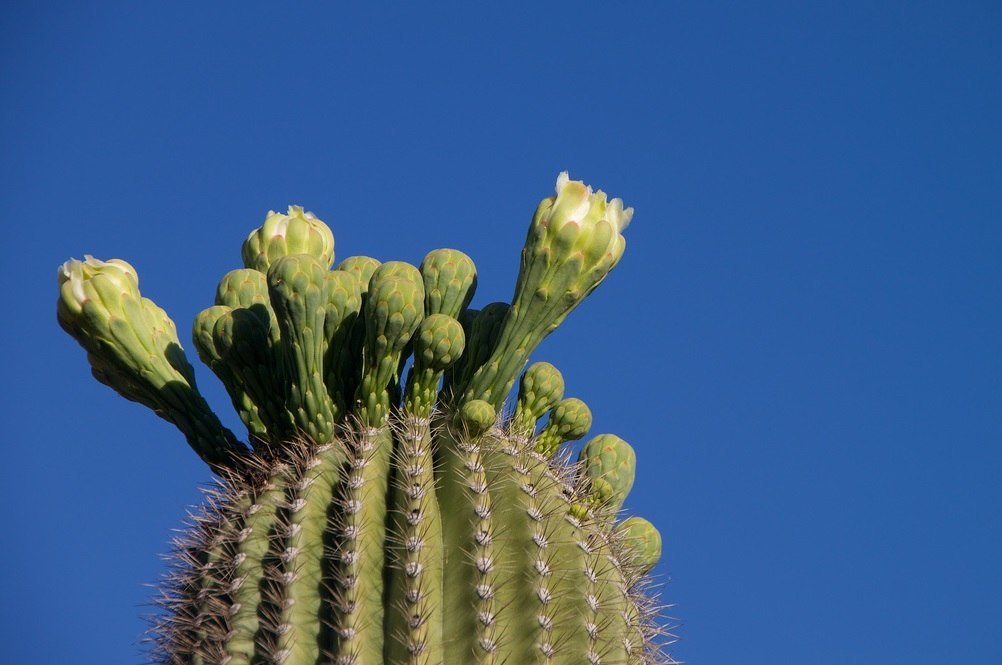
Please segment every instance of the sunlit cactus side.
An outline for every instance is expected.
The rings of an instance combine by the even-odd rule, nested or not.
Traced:
[[[581,399],[566,397],[563,375],[549,362],[527,364],[534,349],[609,273],[622,256],[632,210],[562,173],[555,194],[541,202],[529,228],[512,301],[471,308],[478,278],[472,259],[458,250],[434,249],[418,266],[357,256],[335,262],[333,233],[319,218],[293,205],[286,214],[271,212],[242,244],[243,265],[222,276],[213,303],[196,316],[191,336],[198,355],[222,383],[248,433],[245,444],[221,424],[199,392],[171,320],[140,292],[137,271],[125,261],[71,260],[59,268],[58,323],[84,347],[95,378],[175,424],[219,478],[202,512],[177,544],[175,566],[163,586],[152,634],[154,662],[203,665],[517,665],[526,664],[651,665],[675,662],[663,651],[670,638],[648,575],[661,557],[661,536],[649,521],[620,514],[637,472],[635,449],[614,434],[599,434],[582,445],[574,463],[571,443],[588,435],[593,413]],[[517,382],[512,408],[505,405]]]

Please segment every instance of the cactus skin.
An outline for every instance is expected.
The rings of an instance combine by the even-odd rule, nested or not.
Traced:
[[[649,521],[618,515],[635,476],[634,449],[614,435],[602,434],[585,444],[575,465],[563,444],[586,435],[592,413],[582,401],[565,396],[561,373],[549,363],[534,363],[522,376],[513,414],[506,415],[503,402],[532,350],[607,274],[623,254],[622,232],[633,212],[561,173],[557,195],[542,202],[530,229],[513,306],[501,302],[469,310],[477,276],[472,260],[457,250],[434,250],[419,267],[352,256],[333,269],[333,235],[323,222],[293,205],[286,216],[272,213],[243,245],[244,267],[224,276],[213,305],[197,316],[192,335],[199,356],[221,380],[247,429],[253,453],[221,425],[199,394],[169,318],[139,292],[135,270],[123,260],[68,262],[60,269],[59,323],[85,347],[96,377],[128,398],[142,403],[177,425],[220,478],[201,513],[177,544],[173,572],[161,589],[163,610],[152,629],[153,661],[182,665],[368,665],[523,664],[654,665],[674,662],[662,650],[668,636],[647,575],[661,556],[661,536]],[[413,352],[413,365],[404,381],[404,361]]]

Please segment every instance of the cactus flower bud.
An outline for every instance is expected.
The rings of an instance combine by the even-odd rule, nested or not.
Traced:
[[[356,399],[362,403],[361,420],[373,428],[384,424],[390,408],[390,384],[398,379],[399,363],[404,349],[417,329],[423,317],[424,290],[422,282],[416,268],[410,267],[413,272],[409,277],[405,271],[396,271],[392,265],[385,270],[380,266],[372,276],[367,299],[364,307],[365,333],[362,380],[356,392]]]
[[[635,452],[629,444],[619,437],[611,434],[602,434],[593,438],[585,444],[580,453],[579,460],[584,466],[584,472],[592,485],[592,498],[595,504],[604,504],[616,512],[620,509],[634,482],[636,467],[636,459]]]
[[[369,282],[373,273],[381,264],[378,260],[365,256],[353,256],[345,259],[337,266],[336,271],[352,272],[357,277],[360,285],[361,293],[363,296],[367,293]]]
[[[326,273],[328,298],[324,322],[325,353],[323,364],[325,375],[325,383],[338,412],[347,412],[355,385],[353,379],[356,373],[356,364],[354,356],[357,349],[352,343],[355,327],[358,321],[362,301],[361,286],[355,272],[335,270]]]
[[[328,386],[338,385],[331,391],[343,395],[346,402],[351,402],[361,380],[361,359],[364,342],[364,317],[360,313],[356,317],[344,342],[346,346],[343,353],[343,360],[330,366],[328,373]],[[353,274],[358,282],[361,311],[367,298],[371,276],[381,264],[379,260],[366,256],[352,256],[340,261],[334,272],[347,272]]]
[[[532,434],[539,419],[563,398],[564,390],[564,382],[561,373],[551,363],[537,362],[527,368],[523,374],[520,384],[516,406],[511,426],[514,431],[527,436]]]
[[[374,279],[381,279],[392,276],[399,276],[411,281],[423,281],[418,268],[406,262],[393,260],[385,262],[377,266],[370,277],[370,283]]]
[[[199,358],[215,372],[217,364],[221,361],[222,357],[216,347],[213,337],[213,329],[218,319],[228,312],[232,311],[231,307],[220,305],[215,305],[204,310],[197,315],[193,325],[192,336]]]
[[[510,311],[493,354],[472,380],[464,399],[485,399],[496,406],[501,404],[532,351],[606,276],[619,261],[626,246],[622,233],[632,218],[633,208],[624,208],[621,199],[608,200],[603,191],[594,192],[581,181],[572,181],[565,171],[558,176],[555,196],[542,200],[533,218],[522,253],[520,270]]]
[[[72,258],[60,266],[57,276],[60,292],[59,315],[65,310],[67,314],[81,315],[85,301],[98,297],[98,286],[103,284],[103,290],[113,287],[138,298],[138,276],[134,268],[124,260],[114,258],[104,262],[86,254],[83,262]]]
[[[269,332],[269,343],[274,347],[278,347],[280,339],[280,332],[276,316],[270,302],[266,276],[262,271],[245,268],[230,271],[222,278],[217,287],[215,305],[223,305],[233,309],[242,308],[248,309],[260,318]]]
[[[654,525],[644,518],[635,516],[626,519],[616,526],[615,533],[621,540],[628,555],[631,565],[636,567],[640,573],[645,574],[651,570],[660,560],[662,552],[662,540],[661,535]]]
[[[212,466],[225,466],[241,455],[244,450],[232,434],[224,428],[195,387],[194,373],[181,348],[173,321],[152,301],[140,295],[137,272],[129,263],[116,259],[101,261],[87,255],[84,261],[69,260],[60,267],[58,274],[60,296],[56,307],[59,324],[85,348],[95,377],[128,399],[144,404],[175,425],[183,432],[194,450]]]
[[[460,251],[451,249],[439,249],[429,252],[421,263],[420,268],[424,281],[426,297],[426,310],[428,314],[446,314],[454,318],[470,303],[476,289],[477,281],[476,269],[470,257]]]
[[[334,237],[330,228],[322,221],[299,206],[289,206],[286,214],[270,211],[261,227],[251,232],[242,247],[242,256],[245,267],[267,272],[270,265],[281,257],[296,254],[306,254],[315,258],[328,270],[334,263]]]
[[[138,277],[131,265],[116,258],[106,262],[87,256],[84,261],[70,260],[62,265],[58,274],[60,297],[57,307],[59,322],[91,352],[122,365],[159,388],[175,380],[193,381],[193,369],[187,364],[176,366],[166,359],[171,345],[180,347],[173,322],[151,301],[142,297],[138,288]]]
[[[270,305],[265,274],[257,270],[245,268],[230,271],[221,279],[217,287],[215,305],[224,305],[235,309],[239,307],[249,308],[256,304],[263,304]]]
[[[494,424],[496,416],[495,409],[487,402],[483,400],[471,400],[462,405],[456,415],[457,424],[465,428],[471,437],[476,438],[487,432]]]
[[[437,372],[441,372],[454,363],[463,354],[465,343],[465,335],[461,325],[452,317],[442,314],[432,314],[423,320],[414,339],[415,365]]]
[[[423,319],[413,339],[414,363],[408,376],[405,405],[407,410],[413,414],[425,418],[430,417],[434,403],[437,397],[438,385],[444,371],[458,360],[465,348],[465,333],[460,323],[455,319],[444,314],[431,314]]]
[[[558,403],[550,412],[549,421],[537,437],[535,444],[536,451],[547,456],[553,455],[559,448],[565,442],[579,439],[586,435],[592,424],[592,415],[590,410],[584,402],[576,398],[568,398]]]
[[[611,261],[610,269],[620,259],[625,248],[625,241],[621,234],[630,223],[633,213],[632,207],[624,209],[622,200],[617,197],[608,202],[605,193],[600,190],[596,192],[582,182],[570,180],[567,171],[558,175],[556,186],[556,196],[544,199],[537,208],[529,233],[526,248],[539,249],[549,246],[563,253],[583,251],[592,257],[593,262]]]
[[[292,254],[277,259],[268,269],[267,276],[269,295],[281,332],[283,364],[288,382],[285,406],[293,416],[297,427],[314,442],[326,443],[331,438],[335,422],[340,417],[324,383],[323,360],[326,343],[324,336],[324,323],[328,298],[327,268],[313,256],[305,254]]]

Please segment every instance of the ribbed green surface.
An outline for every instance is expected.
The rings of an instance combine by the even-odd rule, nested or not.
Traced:
[[[459,427],[432,428],[428,420],[409,418],[319,448],[299,444],[284,462],[272,462],[267,474],[245,487],[234,483],[211,519],[198,526],[199,537],[214,543],[199,566],[188,569],[179,579],[212,593],[196,595],[195,611],[176,612],[165,623],[171,662],[186,662],[197,652],[202,662],[310,664],[382,663],[428,665],[451,663],[662,663],[639,652],[629,657],[624,644],[648,630],[645,605],[629,593],[627,581],[643,573],[631,560],[632,548],[642,543],[647,522],[625,529],[632,540],[619,537],[603,519],[576,520],[572,510],[575,496],[589,489],[568,479],[565,468],[535,452],[533,444],[496,429],[472,440]],[[431,462],[434,445],[443,452],[437,475]],[[650,566],[649,546],[636,557],[638,564]]]

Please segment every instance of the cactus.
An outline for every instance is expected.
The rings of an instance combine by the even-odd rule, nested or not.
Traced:
[[[199,356],[222,382],[248,431],[248,447],[221,424],[200,394],[170,318],[141,293],[135,268],[121,260],[70,260],[59,269],[58,323],[83,346],[97,379],[175,424],[219,478],[202,512],[176,547],[175,568],[160,590],[162,609],[152,630],[154,661],[167,663],[304,665],[581,664],[650,664],[674,662],[663,652],[666,634],[647,575],[661,556],[661,536],[647,520],[618,516],[637,467],[633,448],[611,433],[591,438],[573,464],[567,442],[585,437],[592,414],[582,400],[564,397],[564,381],[558,369],[543,361],[524,368],[533,350],[619,262],[632,210],[562,173],[555,194],[541,202],[530,226],[512,301],[470,310],[477,279],[473,262],[458,250],[434,250],[417,266],[353,256],[334,267],[334,235],[321,220],[293,205],[286,216],[272,212],[243,244],[244,267],[224,275],[213,304],[196,317],[192,337]],[[510,413],[504,404],[521,372],[517,399]]]

